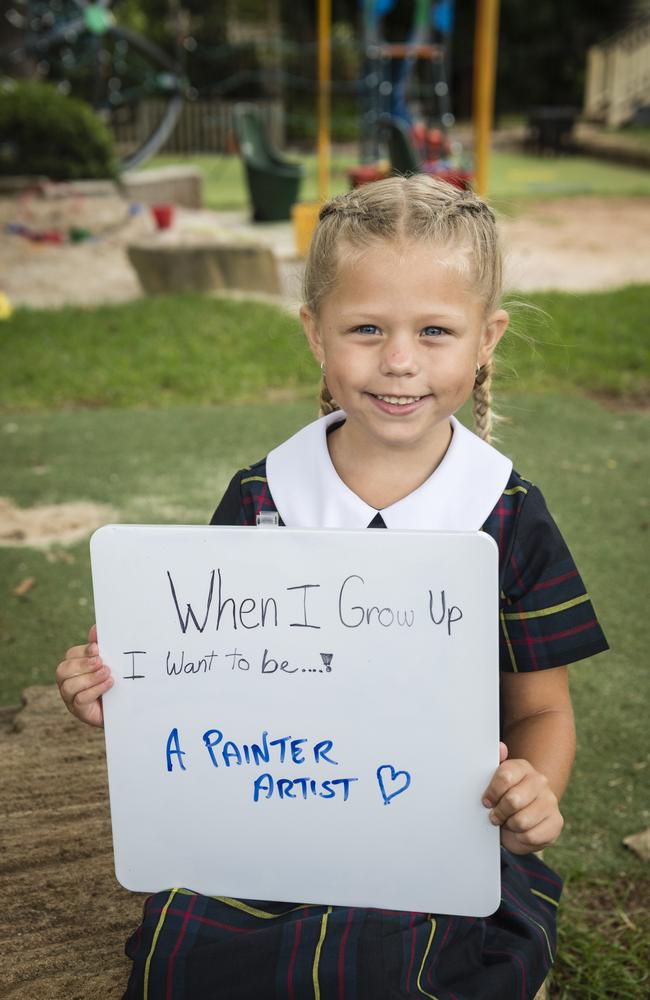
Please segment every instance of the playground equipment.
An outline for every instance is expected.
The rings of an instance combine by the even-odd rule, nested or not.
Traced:
[[[428,173],[461,188],[467,188],[471,180],[470,172],[459,167],[455,167],[448,161],[439,156],[431,160],[422,161],[411,142],[408,130],[400,119],[391,118],[384,125],[390,163],[392,172],[398,174]],[[438,138],[439,148],[442,148],[442,136]]]
[[[448,131],[455,122],[451,109],[448,83],[449,45],[454,16],[454,0],[416,0],[413,10],[413,22],[410,35],[403,43],[388,42],[383,37],[383,21],[395,7],[397,0],[360,0],[363,16],[363,46],[365,69],[362,85],[362,106],[360,155],[361,165],[349,169],[348,175],[353,186],[384,176],[382,158],[387,147],[393,172],[403,173],[424,172],[441,176],[464,187],[471,175],[457,163],[459,144],[453,155]],[[431,101],[428,106],[411,107],[407,98],[412,77],[418,68],[427,81],[427,88]],[[434,30],[438,38],[432,40]]]
[[[331,29],[331,0],[318,0],[318,75],[319,85],[318,108],[318,202],[295,203],[291,210],[297,252],[301,257],[306,255],[313,231],[317,223],[320,208],[329,195],[331,146],[330,135],[331,89],[331,51],[330,47]]]
[[[421,114],[427,126],[436,126],[445,134],[455,120],[450,108],[449,87],[447,82],[449,42],[454,19],[454,0],[415,0],[411,33],[407,41],[396,43],[386,41],[382,35],[382,21],[396,6],[398,0],[358,0],[362,13],[362,41],[365,63],[360,154],[362,163],[375,162],[381,158],[382,124],[391,119],[401,120],[410,129],[417,123],[407,100],[408,87],[415,70],[420,66],[428,77],[434,105]],[[439,37],[438,41],[431,41],[434,28]],[[423,156],[426,152],[423,147],[420,152]]]
[[[234,110],[235,126],[241,155],[245,168],[252,209],[252,221],[265,222],[290,219],[291,207],[297,200],[300,185],[305,173],[304,166],[285,159],[274,147],[268,137],[265,125],[259,112],[253,106],[239,105]]]
[[[57,0],[56,4],[43,0],[13,0],[13,5],[4,5],[5,31],[14,36],[14,41],[0,49],[0,72],[10,76],[27,68],[34,77],[56,85],[61,91],[85,99],[108,123],[135,120],[138,105],[144,96],[164,98],[162,115],[151,123],[151,130],[144,140],[122,152],[122,169],[133,168],[159,150],[175,127],[188,88],[183,69],[184,38],[179,28],[175,41],[175,51],[172,57],[147,38],[120,24],[111,8],[112,0]]]
[[[391,122],[389,132],[396,143],[393,121],[401,119],[409,130],[408,135],[424,168],[443,176],[446,169],[465,184],[472,178],[468,172],[444,160],[449,157],[450,147],[447,133],[455,120],[450,108],[447,78],[449,70],[449,44],[454,18],[454,0],[415,0],[413,28],[410,39],[406,43],[394,44],[381,41],[380,20],[394,8],[396,0],[358,0],[363,10],[367,68],[366,81],[367,90],[366,105],[362,120],[362,164],[380,158],[381,126]],[[486,195],[494,100],[499,8],[499,0],[477,0],[476,11],[474,78],[475,188],[479,194]],[[430,127],[432,123],[413,122],[405,97],[408,81],[418,60],[424,60],[431,74],[437,106],[434,110],[435,127]],[[430,42],[431,28],[436,28],[440,41]],[[395,60],[395,72],[388,71]]]
[[[487,193],[489,166],[490,145],[493,117],[496,71],[499,10],[499,0],[477,0],[477,13],[475,33],[474,62],[474,90],[473,95],[475,146],[475,170],[476,178],[474,186],[478,194],[484,197]]]

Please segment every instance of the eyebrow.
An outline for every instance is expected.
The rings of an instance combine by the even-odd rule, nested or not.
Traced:
[[[433,310],[429,312],[413,318],[417,324],[421,324],[442,321],[457,321],[463,318],[463,314],[453,311],[443,312],[445,311],[437,312]],[[372,313],[357,309],[352,313],[343,313],[339,315],[342,322],[354,322],[369,321],[380,324],[386,322],[386,318]]]

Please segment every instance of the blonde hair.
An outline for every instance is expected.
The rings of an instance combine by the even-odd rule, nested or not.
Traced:
[[[502,259],[495,217],[489,206],[472,192],[422,174],[407,176],[398,176],[367,184],[331,199],[322,206],[306,260],[302,289],[303,301],[311,313],[317,317],[323,300],[336,286],[340,266],[347,262],[353,262],[370,246],[379,242],[398,244],[420,241],[466,253],[475,291],[484,304],[486,315],[490,315],[499,305],[502,288]],[[476,431],[486,441],[490,440],[493,417],[491,402],[492,361],[488,361],[477,373],[473,391],[473,412]],[[339,408],[331,397],[324,374],[321,381],[320,412],[323,416]]]

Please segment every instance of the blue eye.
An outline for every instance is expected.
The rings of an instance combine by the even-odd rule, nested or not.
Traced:
[[[437,337],[445,334],[448,332],[444,329],[439,327],[433,326],[428,326],[423,329],[423,333],[428,337]],[[426,331],[434,331],[430,334]]]
[[[371,331],[375,331],[378,329],[376,326],[369,324],[365,324],[359,326],[355,328],[354,332],[362,332],[370,330]]]

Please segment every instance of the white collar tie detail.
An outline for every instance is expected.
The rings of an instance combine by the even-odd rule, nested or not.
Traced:
[[[480,529],[496,504],[508,481],[512,468],[511,460],[466,429],[453,415],[450,419],[453,431],[450,444],[441,462],[428,479],[413,492],[379,512],[387,528],[471,531]],[[327,430],[330,425],[345,419],[345,412],[338,410],[307,425],[268,454],[266,468],[270,492],[284,524],[289,527],[310,528],[366,528],[378,512],[359,497],[341,480],[331,460],[327,444]]]

